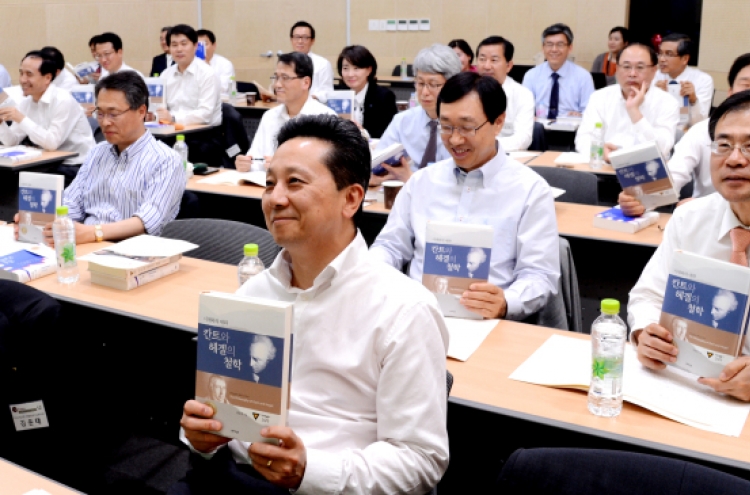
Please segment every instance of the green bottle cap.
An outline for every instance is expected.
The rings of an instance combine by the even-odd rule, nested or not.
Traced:
[[[68,206],[64,205],[56,207],[56,212],[57,216],[67,216],[69,212],[69,210]]]
[[[258,254],[258,249],[259,249],[257,244],[247,244],[245,245],[244,246],[244,255],[247,256],[257,256]]]
[[[179,134],[176,136],[176,140],[179,141],[183,141],[185,140],[185,136],[181,134]]]
[[[602,128],[603,126],[604,125],[600,122],[598,122],[595,124],[595,128]]]
[[[601,302],[601,312],[607,314],[613,315],[619,313],[620,308],[620,304],[618,300],[614,299],[603,299]]]

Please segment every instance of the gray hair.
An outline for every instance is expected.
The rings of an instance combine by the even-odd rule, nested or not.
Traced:
[[[453,49],[446,45],[438,44],[434,44],[429,47],[423,49],[419,52],[414,60],[413,64],[414,74],[418,71],[431,74],[438,74],[444,76],[446,80],[461,72],[461,64]]]
[[[569,26],[565,24],[561,23],[557,23],[548,27],[543,31],[542,36],[542,45],[546,37],[555,35],[562,34],[566,37],[568,44],[572,44],[574,39],[573,34]]]

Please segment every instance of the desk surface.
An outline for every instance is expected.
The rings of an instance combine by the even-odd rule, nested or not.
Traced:
[[[64,161],[64,160],[78,156],[78,153],[65,151],[47,151],[43,151],[41,156],[31,159],[22,161],[9,165],[4,165],[0,164],[0,169],[5,169],[13,171],[17,171],[38,166]]]
[[[2,480],[2,488],[0,489],[4,495],[21,495],[35,489],[42,489],[53,495],[72,495],[81,493],[49,479],[3,459],[0,459],[0,480]]]
[[[265,111],[273,108],[281,104],[278,102],[267,102],[257,101],[253,106],[247,105],[246,100],[241,100],[231,103],[235,108],[246,109],[257,109],[260,111]]]
[[[750,470],[750,421],[746,424],[739,438],[707,432],[678,423],[626,402],[621,416],[609,419],[596,417],[588,412],[586,393],[579,391],[546,387],[511,380],[507,377],[550,336],[556,333],[586,340],[587,336],[502,320],[467,362],[459,362],[449,358],[447,368],[455,376],[450,401],[468,406],[583,433],[741,468]]]
[[[169,138],[174,137],[180,134],[188,134],[200,132],[214,128],[219,126],[214,126],[206,124],[189,124],[184,126],[183,130],[175,130],[175,132],[167,133],[154,134],[155,139],[164,138]]]
[[[549,151],[543,153],[538,157],[526,162],[527,165],[532,166],[539,166],[558,167],[554,162],[555,159],[560,156],[561,152],[553,151]],[[582,171],[607,176],[614,176],[615,174],[614,169],[606,163],[601,170],[595,170],[590,167],[588,163],[580,163],[582,164],[577,164],[570,167],[562,167],[565,168],[569,168],[573,170]]]

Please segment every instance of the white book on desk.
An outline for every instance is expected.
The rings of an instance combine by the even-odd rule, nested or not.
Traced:
[[[144,125],[153,135],[168,135],[176,133],[176,126],[173,124],[167,124],[156,121],[149,122],[145,122]]]
[[[624,214],[619,205],[595,215],[593,221],[593,227],[633,234],[657,222],[659,218],[659,213],[655,212],[647,212],[638,217],[629,217]]]
[[[745,403],[715,392],[710,388],[697,383],[697,376],[673,367],[660,371],[653,371],[641,366],[633,347],[627,343],[625,352],[623,390],[624,400],[681,423],[700,429],[737,437],[741,434],[750,409],[750,403]],[[591,372],[591,340],[553,335],[516,369],[509,378],[519,381],[552,387],[588,390]],[[587,398],[586,394],[580,394],[581,407],[585,410]]]
[[[177,262],[183,253],[199,247],[195,244],[180,240],[151,236],[145,234],[125,240],[101,250],[93,252],[79,258],[88,262],[89,271],[113,277],[123,278],[129,278],[158,267]]]
[[[4,226],[0,231],[0,279],[12,280],[22,283],[56,273],[56,259],[54,249],[42,244],[33,244],[18,242],[13,239],[13,228]]]
[[[44,226],[54,221],[56,208],[62,204],[64,184],[64,177],[60,175],[29,172],[19,172],[18,212],[19,234],[18,239],[23,242],[28,242],[36,244],[44,242],[43,230]]]
[[[680,200],[664,158],[656,142],[652,141],[642,144],[620,148],[610,153],[609,158],[618,180],[624,191],[639,200],[646,210],[651,210],[658,207],[675,203]]]
[[[224,185],[228,185],[237,186],[246,183],[263,187],[266,186],[266,171],[259,171],[241,172],[229,170],[200,180],[197,182],[201,184]]]
[[[0,147],[0,165],[13,165],[19,162],[39,157],[43,154],[41,149],[20,145],[16,146]]]
[[[124,278],[119,276],[112,276],[92,270],[89,263],[89,269],[91,276],[91,283],[101,285],[120,290],[128,291],[147,284],[172,274],[179,270],[179,261],[175,261]]]

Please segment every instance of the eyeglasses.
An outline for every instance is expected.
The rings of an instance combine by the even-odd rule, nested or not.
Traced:
[[[440,134],[447,136],[451,136],[455,130],[460,136],[465,137],[470,137],[475,136],[477,131],[482,127],[490,121],[488,120],[483,123],[477,127],[463,127],[465,126],[456,127],[445,124],[440,124]]]
[[[427,83],[421,82],[416,82],[414,85],[417,90],[421,91],[426,87],[432,92],[440,90],[444,85],[444,83],[437,83],[431,82]]]
[[[679,53],[671,52],[667,51],[669,52],[658,52],[658,57],[669,57],[673,58],[680,57],[680,55]]]
[[[93,57],[98,60],[101,59],[107,59],[111,57],[116,52],[104,52],[106,53],[97,54]]]
[[[618,64],[618,67],[622,70],[627,73],[634,70],[634,71],[638,73],[641,73],[645,72],[648,68],[654,67],[654,65],[641,65],[633,66],[628,64],[624,64],[622,65]]]
[[[279,81],[283,84],[285,84],[292,80],[297,79],[301,79],[301,77],[295,76],[296,77],[291,77],[284,74],[280,75],[275,74],[269,77],[272,83]]]
[[[561,42],[545,42],[544,44],[543,42],[543,47],[550,49],[553,48],[561,49],[567,47],[569,43]]]
[[[292,36],[291,39],[295,41],[307,41],[313,38],[310,36],[303,36],[295,35],[297,36]]]
[[[130,109],[125,110],[118,113],[113,113],[109,112],[104,114],[100,109],[96,108],[93,114],[96,119],[100,121],[106,119],[112,121],[116,120],[117,118],[132,110]]]
[[[738,145],[731,144],[730,142],[723,140],[717,141],[711,141],[710,147],[712,154],[719,156],[728,156],[732,154],[735,149],[739,149],[741,153],[745,158],[750,160],[750,144]]]

